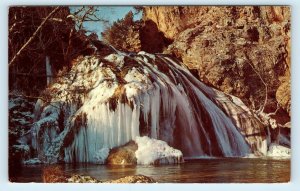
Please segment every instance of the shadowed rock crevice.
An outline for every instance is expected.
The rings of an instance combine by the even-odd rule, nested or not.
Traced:
[[[172,43],[172,40],[165,37],[163,33],[158,30],[156,23],[155,23],[151,20],[146,20],[144,23],[143,27],[140,30],[140,34],[141,48],[140,50],[151,53],[160,53],[164,51],[168,46],[168,45]]]

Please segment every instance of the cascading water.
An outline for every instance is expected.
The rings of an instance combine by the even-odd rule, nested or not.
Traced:
[[[111,54],[103,58],[98,56],[88,56],[78,60],[66,77],[59,78],[48,90],[52,96],[52,103],[36,108],[44,108],[41,116],[32,129],[34,148],[38,148],[38,156],[45,161],[56,162],[60,160],[67,162],[96,162],[104,149],[122,145],[135,138],[144,135],[165,141],[170,145],[182,151],[185,157],[225,156],[225,157],[244,156],[252,152],[253,148],[258,149],[257,143],[261,144],[261,137],[254,141],[246,137],[247,129],[244,124],[258,126],[253,129],[260,129],[259,124],[251,115],[244,104],[237,98],[225,94],[207,86],[197,79],[177,61],[166,55],[155,55],[142,52],[135,55],[117,54]],[[244,119],[248,117],[250,122],[242,122],[240,116]],[[45,136],[46,129],[51,132],[51,136]]]

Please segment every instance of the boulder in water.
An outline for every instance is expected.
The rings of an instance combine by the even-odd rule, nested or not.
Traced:
[[[131,141],[124,145],[111,150],[109,155],[107,159],[107,164],[120,165],[133,165],[140,164],[144,165],[155,164],[173,164],[180,163],[184,162],[182,152],[169,146],[166,142],[160,140],[152,139],[148,137],[144,136],[145,137],[135,137],[135,141]]]
[[[127,176],[123,178],[118,179],[109,181],[105,181],[104,183],[156,183],[156,181],[152,178],[147,176],[141,175],[135,175],[131,176]]]
[[[137,159],[137,163],[146,165],[151,164],[172,164],[181,163],[185,160],[183,160],[183,155],[181,151],[173,148],[169,146],[166,142],[159,140],[152,139],[148,137],[144,136],[145,137],[137,137],[135,141],[137,142],[138,148],[136,152],[135,151],[135,155]]]
[[[107,159],[107,164],[116,165],[133,165],[137,164],[137,160],[135,154],[135,152],[138,148],[137,144],[133,141],[131,141],[126,144],[122,146],[115,148],[114,148],[111,150]]]

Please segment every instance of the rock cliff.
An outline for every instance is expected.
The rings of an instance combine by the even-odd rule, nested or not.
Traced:
[[[275,111],[278,103],[281,107],[276,112],[279,123],[283,124],[289,121],[290,109],[290,8],[285,6],[185,6],[156,6],[152,7],[144,7],[144,12],[143,19],[146,21],[151,21],[155,23],[160,31],[169,39],[174,41],[165,52],[173,54],[180,58],[188,68],[195,71],[201,80],[224,92],[232,94],[239,97],[249,106],[253,109],[257,110],[265,105],[264,111],[268,113]]]

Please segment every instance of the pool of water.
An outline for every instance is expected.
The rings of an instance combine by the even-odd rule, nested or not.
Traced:
[[[152,177],[159,183],[253,183],[251,182],[260,183],[288,182],[290,179],[290,160],[259,159],[231,158],[221,159],[207,159],[187,160],[184,164],[171,165],[141,166],[143,165],[131,166],[118,166],[106,165],[84,164],[76,164],[78,165],[66,164],[62,165],[64,170],[67,175],[78,174],[91,176],[100,180],[106,180],[117,179],[125,176],[141,174]],[[32,165],[30,166],[24,166],[16,171],[15,176],[9,178],[14,182],[42,182],[41,174],[45,165]]]

